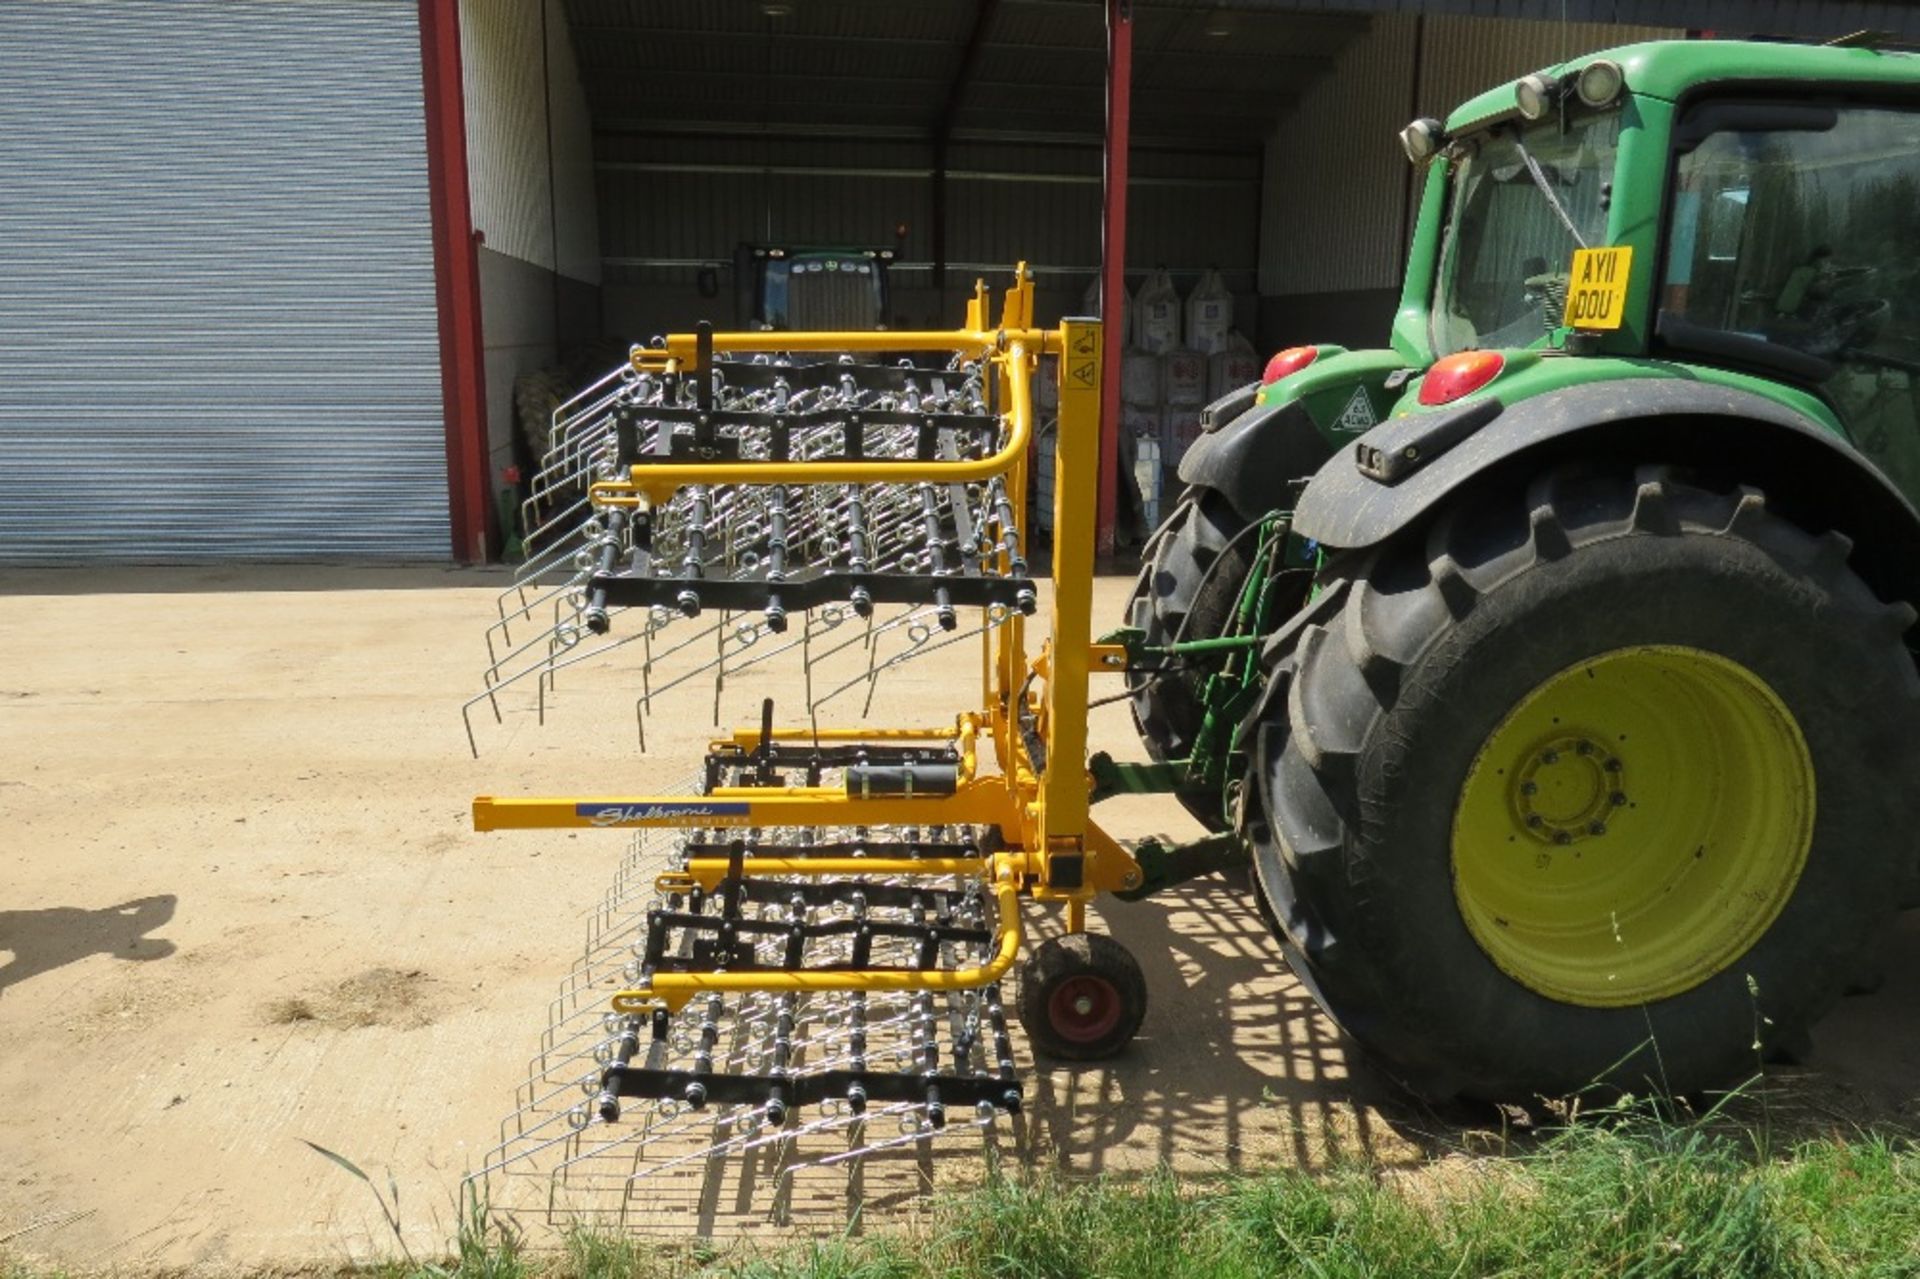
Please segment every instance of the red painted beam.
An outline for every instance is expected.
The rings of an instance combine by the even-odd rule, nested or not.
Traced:
[[[1130,131],[1133,27],[1132,0],[1105,0],[1108,55],[1103,197],[1102,264],[1103,374],[1100,407],[1101,422],[1097,508],[1097,554],[1110,555],[1115,551],[1119,466],[1119,434],[1122,429],[1121,377],[1124,348],[1119,300],[1124,294],[1127,234],[1128,158]]]
[[[463,96],[458,0],[419,0],[429,195],[431,214],[448,475],[452,557],[463,564],[487,560],[491,517],[477,249],[472,225]]]

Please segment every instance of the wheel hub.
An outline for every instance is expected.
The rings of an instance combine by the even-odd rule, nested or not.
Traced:
[[[1111,982],[1095,974],[1081,974],[1064,978],[1055,988],[1048,1002],[1049,1019],[1056,1033],[1073,1043],[1092,1043],[1110,1033],[1119,1022],[1123,1010],[1120,995]]]
[[[1621,757],[1605,748],[1606,733],[1578,731],[1570,734],[1559,734],[1523,753],[1510,771],[1510,802],[1516,822],[1533,840],[1552,846],[1566,847],[1606,836],[1615,809],[1627,806],[1625,765]]]
[[[1451,857],[1455,898],[1463,922],[1486,955],[1516,982],[1560,1002],[1599,1007],[1627,1006],[1681,994],[1734,964],[1758,941],[1792,896],[1812,842],[1816,782],[1810,753],[1792,713],[1760,676],[1724,656],[1691,647],[1643,646],[1603,653],[1550,677],[1521,699],[1488,736],[1469,769],[1454,818]]]

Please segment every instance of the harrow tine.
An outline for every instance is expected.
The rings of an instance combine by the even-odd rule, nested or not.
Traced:
[[[591,510],[591,500],[583,494],[565,506],[542,519],[536,521],[537,509],[523,508],[522,523],[526,530],[525,539],[529,544],[538,547],[546,543],[550,535],[559,540],[559,535],[570,531],[574,524],[568,522],[584,515]]]
[[[496,657],[491,636],[496,629],[504,633],[509,619],[531,615],[534,610],[551,603],[557,606],[568,592],[581,586],[585,580],[584,576],[577,575],[552,586],[535,597],[532,602],[508,615],[503,615],[502,620],[488,627],[486,637],[490,662],[483,675],[490,686],[504,663],[537,644],[549,638],[550,633],[544,633],[507,652],[506,657]]]
[[[882,1112],[881,1117],[898,1117],[902,1128],[899,1135],[807,1161],[791,1163],[782,1170],[781,1175],[789,1178],[808,1168],[834,1166],[905,1146],[929,1142],[935,1135],[935,1129],[923,1126],[917,1116],[911,1114],[912,1107],[904,1104]],[[957,1124],[946,1125],[944,1132],[990,1128],[994,1122],[993,1117],[976,1115]]]
[[[608,386],[618,387],[635,377],[629,364],[623,364],[611,370],[592,383],[578,391],[554,409],[551,415],[551,430],[556,429],[565,421],[581,415],[577,405],[604,397]]]
[[[628,634],[562,658],[552,656],[551,650],[548,657],[491,683],[485,690],[464,702],[461,709],[464,716],[474,706],[531,675],[539,675],[541,718],[544,723],[544,694],[548,677],[554,672],[589,661],[626,646],[641,638],[636,634]],[[557,644],[562,651],[579,643],[577,632],[571,642],[548,640],[549,645]]]
[[[980,636],[1004,624],[1007,619],[1005,613],[997,617],[990,616],[979,626],[963,632],[952,633],[936,641],[932,639],[932,631],[919,622],[909,626],[909,648],[874,667],[864,674],[846,682],[810,704],[809,711],[814,711],[849,689],[863,682],[868,685],[868,695],[862,711],[863,717],[871,713],[873,691],[878,675],[887,670],[942,648]],[[922,633],[916,639],[913,633],[916,625]]]

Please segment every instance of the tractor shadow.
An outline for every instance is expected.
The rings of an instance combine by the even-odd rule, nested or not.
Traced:
[[[173,919],[178,900],[172,893],[138,899],[103,908],[54,907],[35,910],[0,911],[0,951],[12,953],[0,970],[0,993],[20,983],[97,954],[128,961],[148,961],[166,958],[176,951],[172,941],[146,936]]]
[[[1095,926],[1125,944],[1141,962],[1150,992],[1143,1034],[1111,1062],[1074,1065],[1035,1061],[1029,1102],[1013,1143],[1017,1159],[1070,1178],[1141,1175],[1163,1167],[1182,1177],[1288,1167],[1311,1171],[1358,1163],[1375,1168],[1412,1168],[1450,1155],[1519,1153],[1567,1121],[1564,1106],[1504,1107],[1461,1101],[1436,1107],[1416,1099],[1369,1065],[1360,1050],[1322,1012],[1288,969],[1247,888],[1212,875],[1136,903],[1102,900]],[[1841,1129],[1914,1136],[1920,1128],[1920,943],[1920,911],[1898,918],[1874,966],[1882,979],[1872,991],[1849,996],[1814,1029],[1812,1053],[1802,1062],[1772,1062],[1730,1100],[1714,1096],[1678,1100],[1676,1117],[1716,1110],[1716,1127],[1767,1132],[1781,1151]],[[1027,921],[1036,941],[1060,932],[1058,916],[1034,912]]]
[[[1073,1177],[1146,1173],[1162,1166],[1184,1176],[1230,1173],[1280,1165],[1317,1169],[1357,1161],[1380,1167],[1416,1165],[1447,1147],[1454,1133],[1422,1131],[1435,1125],[1392,1083],[1373,1071],[1289,971],[1247,888],[1211,875],[1135,903],[1103,899],[1096,908],[1101,927],[1138,957],[1148,982],[1149,1006],[1142,1034],[1119,1059],[1094,1064],[1035,1064],[1032,1091],[1016,1146],[1022,1162]],[[1058,916],[1036,914],[1029,921],[1035,940],[1061,931]]]
[[[1800,1066],[1769,1072],[1775,1087],[1767,1118],[1788,1125],[1790,1135],[1831,1131],[1834,1125],[1895,1131],[1910,1136],[1920,1131],[1920,910],[1905,910],[1896,920],[1863,976],[1865,987],[1848,994],[1812,1032],[1812,1051]]]

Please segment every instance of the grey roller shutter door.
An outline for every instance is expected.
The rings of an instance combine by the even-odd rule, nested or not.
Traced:
[[[104,3],[0,1],[0,563],[333,558],[446,559],[450,536],[417,9],[413,1],[126,0]]]

